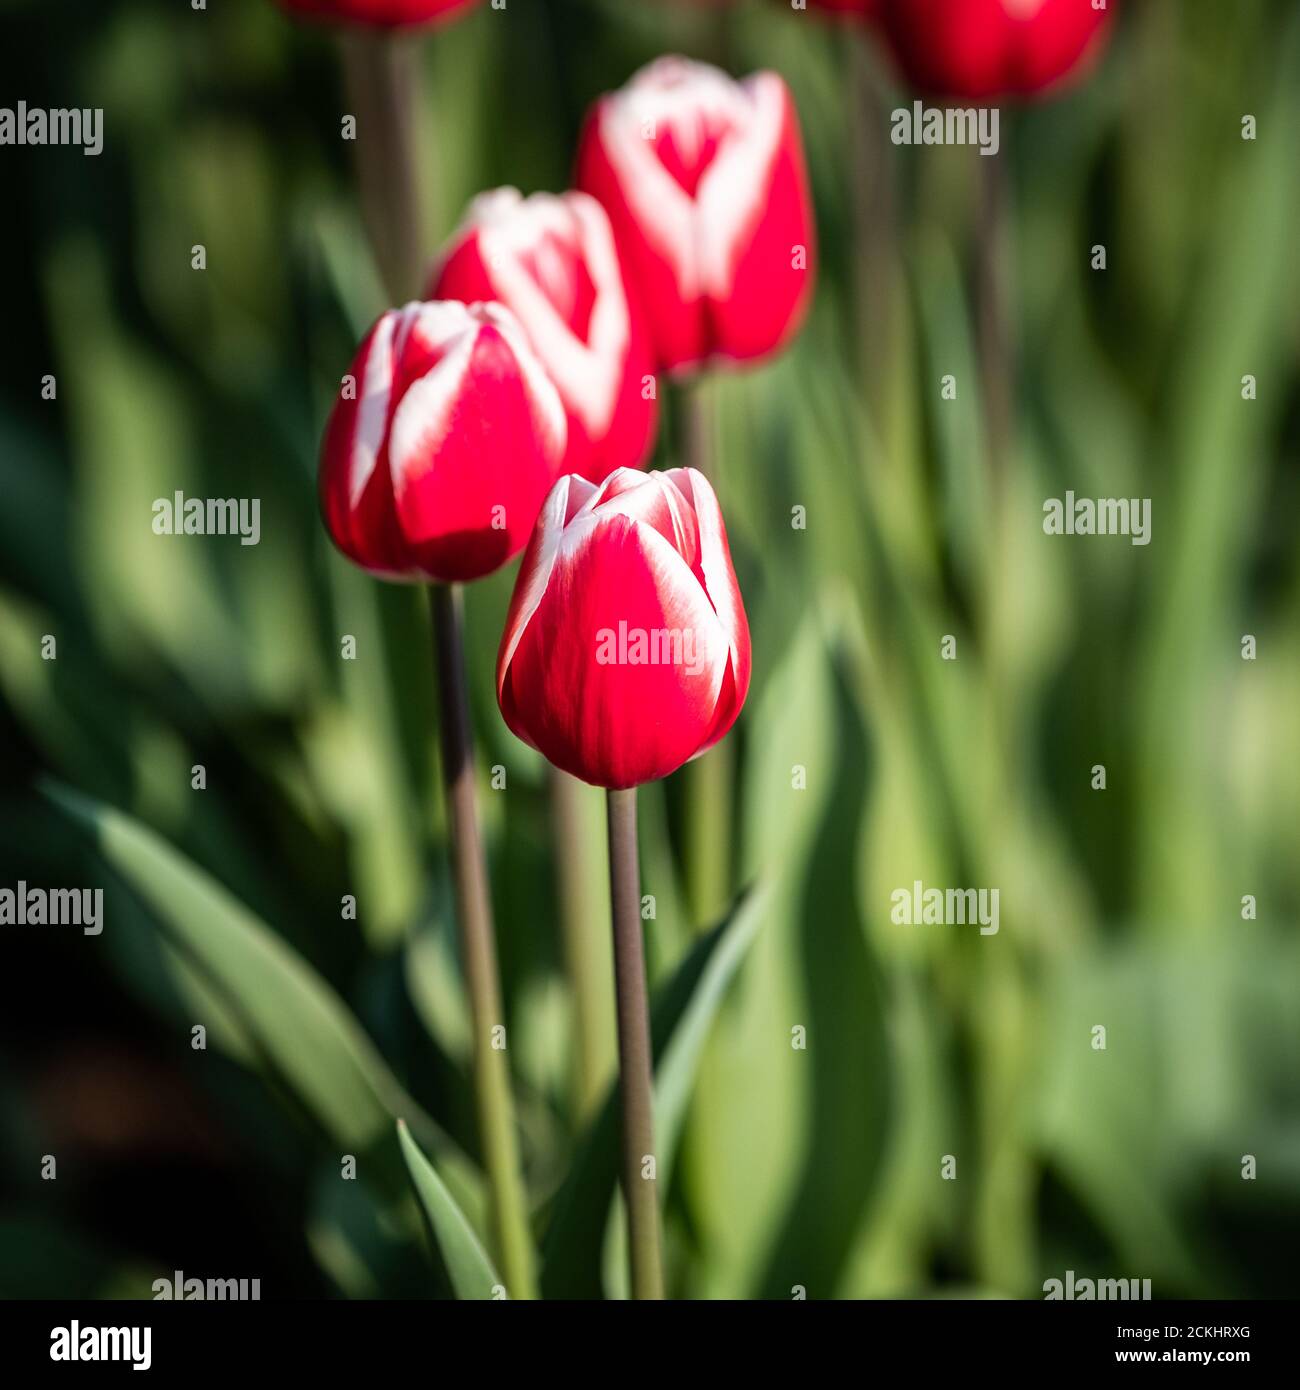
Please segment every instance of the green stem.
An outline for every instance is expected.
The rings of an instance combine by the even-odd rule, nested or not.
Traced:
[[[592,1113],[601,1100],[613,1068],[614,1024],[607,986],[611,965],[604,855],[598,791],[552,767],[550,785],[553,834],[563,952],[574,1013],[574,1112],[580,1122]]]
[[[434,585],[430,590],[446,801],[461,948],[473,1027],[472,1062],[478,1125],[491,1199],[494,1244],[510,1296],[522,1300],[536,1296],[532,1242],[522,1181],[505,1042],[506,1037],[494,938],[488,878],[476,813],[473,750],[463,652],[461,592],[458,585]]]
[[[1011,437],[1014,402],[1015,355],[1009,306],[1010,216],[1010,189],[1006,150],[979,162],[982,179],[978,255],[978,329],[990,475],[995,508],[1000,504]]]
[[[608,826],[622,1117],[622,1181],[628,1217],[628,1236],[632,1294],[635,1299],[663,1299],[654,1142],[652,1064],[645,965],[640,914],[640,893],[636,817],[636,789],[608,791]]]
[[[725,912],[731,900],[733,761],[730,744],[725,740],[684,768],[683,853],[687,897],[691,920],[698,929],[712,926]],[[679,446],[684,465],[697,469],[716,487],[715,417],[707,393],[709,384],[699,381],[681,389],[678,396],[681,418]]]
[[[387,294],[393,304],[401,304],[420,294],[425,260],[424,223],[420,178],[424,162],[417,141],[420,94],[417,41],[409,36],[395,36],[350,30],[341,39],[346,95],[351,114],[356,118],[355,161],[364,221]]]

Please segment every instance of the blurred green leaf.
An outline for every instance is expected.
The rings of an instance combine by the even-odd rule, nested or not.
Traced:
[[[414,1141],[404,1121],[398,1119],[397,1130],[402,1152],[416,1194],[428,1223],[429,1232],[436,1256],[442,1261],[458,1299],[492,1300],[502,1283],[472,1228],[448,1191],[432,1164]]]
[[[217,986],[256,1047],[266,1074],[285,1085],[334,1143],[357,1155],[359,1168],[391,1196],[403,1191],[391,1127],[397,1116],[410,1116],[433,1149],[455,1166],[461,1184],[468,1176],[450,1141],[404,1091],[344,1003],[327,984],[270,929],[222,887],[142,825],[122,813],[60,785],[46,781],[44,794],[91,833],[102,856],[152,911],[162,932]],[[105,909],[111,931],[111,904]]]

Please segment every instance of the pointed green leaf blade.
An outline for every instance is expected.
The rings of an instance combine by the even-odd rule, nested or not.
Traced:
[[[401,1150],[416,1194],[426,1219],[435,1257],[440,1260],[457,1298],[465,1300],[493,1300],[504,1287],[468,1220],[454,1200],[432,1164],[414,1141],[404,1121],[398,1120],[397,1131]]]
[[[405,1195],[406,1186],[391,1124],[404,1113],[438,1157],[462,1204],[478,1210],[477,1176],[452,1142],[405,1092],[364,1030],[334,989],[274,931],[205,872],[146,827],[120,811],[51,781],[42,788],[50,800],[90,833],[101,856],[148,909],[164,937],[212,983],[253,1044],[263,1071],[285,1086],[341,1151],[356,1153],[360,1169],[389,1195]],[[110,898],[105,904],[106,930],[112,930]]]

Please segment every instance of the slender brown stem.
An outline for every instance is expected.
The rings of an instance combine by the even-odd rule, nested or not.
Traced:
[[[533,1255],[514,1119],[488,879],[476,812],[472,734],[463,653],[461,593],[457,585],[435,585],[430,589],[446,801],[463,965],[469,995],[473,1032],[472,1061],[479,1133],[492,1201],[493,1232],[503,1278],[512,1297],[522,1299],[536,1296]]]
[[[364,219],[387,294],[398,305],[420,294],[425,255],[423,206],[420,177],[423,161],[416,144],[420,96],[417,38],[376,34],[358,30],[345,33],[341,39],[347,101],[357,124],[354,151]]]
[[[574,1014],[574,1111],[579,1122],[592,1113],[601,1100],[614,1066],[614,1018],[608,991],[610,952],[605,858],[599,792],[558,769],[551,768],[552,827],[556,864],[561,939]]]
[[[654,1144],[652,1062],[644,952],[641,925],[635,789],[608,792],[608,823],[622,1114],[622,1181],[628,1216],[628,1233],[632,1295],[637,1299],[661,1299],[663,1295]]]
[[[885,134],[890,121],[867,35],[852,34],[846,45],[850,189],[853,217],[853,258],[860,379],[876,430],[883,440],[892,441],[894,421],[889,417],[894,398],[893,385],[901,363],[896,343],[895,287],[898,282],[895,203],[889,142]]]

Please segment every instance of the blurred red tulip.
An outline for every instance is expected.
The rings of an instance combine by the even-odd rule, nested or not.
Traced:
[[[659,364],[679,372],[717,358],[740,361],[764,356],[782,346],[799,327],[814,279],[815,229],[797,117],[786,84],[774,73],[760,72],[738,83],[714,67],[670,56],[643,68],[623,90],[602,97],[589,113],[580,142],[576,183],[603,203],[649,322]]]
[[[496,569],[525,545],[542,502],[558,474],[567,436],[563,404],[513,316],[501,304],[413,303],[384,313],[362,343],[328,424],[321,453],[320,494],[325,525],[339,550],[365,569],[393,579],[472,580]]]
[[[643,315],[627,284],[606,213],[594,199],[580,192],[522,198],[514,188],[504,188],[481,196],[471,204],[465,222],[452,239],[432,279],[429,295],[433,299],[499,300],[512,310],[559,392],[567,413],[568,443],[562,472],[577,472],[597,483],[617,467],[641,467],[653,443],[657,412],[651,352]]]
[[[1082,71],[1100,50],[1103,34],[1116,0],[1095,9],[1093,0],[882,0],[880,17],[885,34],[907,79],[919,89],[938,96],[979,100],[1008,95],[1038,94],[1064,77]]]
[[[717,499],[702,473],[677,468],[665,473],[618,470],[597,489],[575,474],[561,479],[549,495],[521,565],[498,658],[498,700],[507,726],[559,768],[597,786],[622,789],[665,776],[721,739],[733,724],[748,692],[751,661],[749,631]]]
[[[386,28],[403,27],[443,22],[476,4],[480,0],[279,0],[280,5],[291,13],[307,18]]]

